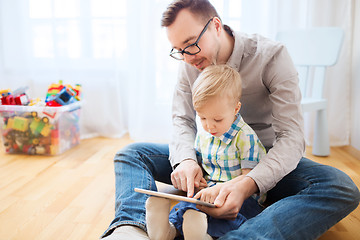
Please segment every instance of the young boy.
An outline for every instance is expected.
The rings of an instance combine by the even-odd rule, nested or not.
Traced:
[[[198,130],[195,144],[195,148],[202,162],[202,166],[205,172],[205,179],[201,180],[209,186],[199,191],[194,198],[217,205],[216,198],[223,187],[229,186],[250,172],[266,153],[265,149],[255,133],[244,121],[239,113],[241,105],[240,101],[242,85],[240,75],[237,71],[226,65],[214,65],[208,67],[200,74],[193,87],[193,105],[201,122],[202,128]],[[169,214],[170,200],[150,196],[146,203],[146,219],[149,239],[174,239],[178,233],[182,233],[186,239],[213,239],[210,237],[219,237],[232,230],[238,229],[243,222],[261,212],[261,208],[253,197],[245,201],[235,221],[213,218],[200,211],[191,203],[181,202],[174,207]]]

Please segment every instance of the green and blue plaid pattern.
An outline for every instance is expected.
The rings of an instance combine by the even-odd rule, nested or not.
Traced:
[[[202,166],[208,175],[206,178],[207,181],[222,182],[230,180],[240,175],[241,175],[241,168],[249,168],[251,169],[255,167],[259,161],[266,153],[265,149],[252,128],[243,121],[242,117],[238,114],[236,119],[228,131],[219,137],[213,136],[202,129],[199,129],[195,143],[195,149],[202,157]]]

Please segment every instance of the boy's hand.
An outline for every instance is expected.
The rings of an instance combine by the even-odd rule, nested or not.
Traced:
[[[214,203],[214,202],[218,195],[223,184],[224,183],[218,183],[218,184],[212,187],[203,189],[196,194],[193,198],[198,199],[199,199],[202,201],[210,203]]]
[[[171,176],[171,180],[174,187],[180,190],[187,192],[187,197],[192,197],[194,194],[194,188],[197,188],[203,186],[203,174],[202,170],[196,161],[191,159],[189,159],[181,162],[172,173]]]
[[[222,195],[223,197],[220,196],[216,202],[218,206],[222,205],[225,200],[227,195],[225,192],[227,192],[226,189],[231,189],[236,182],[240,182],[251,170],[252,169],[242,169],[242,174],[234,179],[227,182],[221,183],[219,183],[212,187],[204,189],[198,192],[193,198],[198,199],[200,198],[201,201],[204,201],[210,203],[214,203],[219,194],[222,187],[225,187],[224,191],[222,191]]]
[[[257,185],[252,178],[248,177],[242,177],[236,179],[236,181],[231,180],[231,181],[224,183],[220,189],[219,193],[214,202],[217,208],[211,208],[199,205],[195,206],[200,210],[208,214],[213,217],[227,219],[235,219],[238,213],[239,212],[244,201],[253,194],[258,191]]]

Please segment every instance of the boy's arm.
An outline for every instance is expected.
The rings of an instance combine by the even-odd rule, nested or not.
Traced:
[[[266,155],[266,151],[264,147],[260,141],[258,137],[252,128],[244,122],[244,124],[241,128],[237,136],[236,143],[237,149],[240,154],[239,159],[240,157],[240,163],[242,171],[242,175],[248,175],[247,174],[251,171],[245,169],[253,169],[260,161],[260,159]]]

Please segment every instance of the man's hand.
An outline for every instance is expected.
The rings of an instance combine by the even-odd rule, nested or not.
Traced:
[[[253,194],[258,191],[256,183],[250,177],[246,177],[242,176],[222,184],[219,193],[214,202],[217,208],[211,208],[199,205],[196,206],[197,208],[213,217],[227,219],[235,219],[242,206],[243,202],[249,197]]]
[[[203,174],[202,170],[196,161],[191,159],[187,159],[187,160],[182,161],[176,168],[171,175],[171,180],[174,187],[180,190],[188,192],[187,193],[187,197],[192,197],[194,194],[194,188],[196,188],[200,187],[204,184],[204,180],[206,185],[206,181],[203,178]]]

